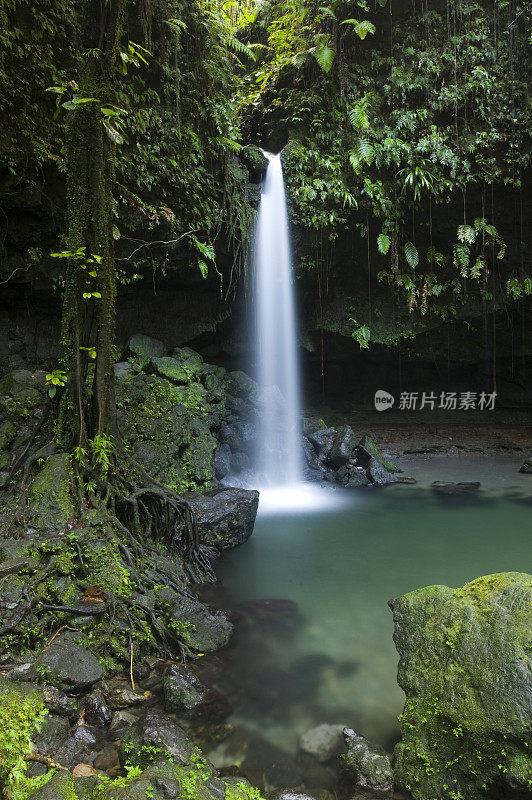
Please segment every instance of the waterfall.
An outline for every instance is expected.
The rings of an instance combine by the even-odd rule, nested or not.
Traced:
[[[280,155],[265,153],[269,163],[263,187],[256,227],[254,254],[256,321],[256,342],[258,362],[258,381],[261,388],[261,426],[256,464],[260,479],[268,486],[286,486],[302,481],[302,461],[299,411],[300,401],[294,295],[292,284],[292,267],[284,182]]]

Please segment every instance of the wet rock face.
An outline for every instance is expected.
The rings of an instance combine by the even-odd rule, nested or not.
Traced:
[[[113,716],[102,693],[98,691],[94,691],[84,699],[83,703],[84,717],[86,724],[90,726],[101,727],[110,723]]]
[[[234,547],[246,541],[252,534],[258,507],[259,493],[251,490],[231,488],[225,488],[221,490],[215,490],[200,496],[190,496],[189,500],[195,511],[199,534],[202,541],[207,544],[215,546],[223,550]]]
[[[399,787],[410,791],[416,800],[484,797],[523,800],[531,797],[532,755],[530,745],[532,728],[532,576],[520,573],[502,573],[480,578],[457,590],[442,586],[433,586],[417,590],[390,602],[395,622],[394,640],[399,654],[398,682],[405,692],[406,701],[402,717],[402,742],[396,746],[395,778]]]
[[[519,471],[522,473],[528,474],[532,474],[532,457],[528,457],[524,462],[521,467]]]
[[[351,729],[345,728],[343,732],[347,749],[345,761],[346,768],[353,776],[355,787],[358,791],[368,790],[377,792],[383,796],[391,795],[393,788],[393,773],[390,759],[382,749],[371,744],[362,736],[358,735]]]

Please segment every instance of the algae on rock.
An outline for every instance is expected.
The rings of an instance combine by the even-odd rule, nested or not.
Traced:
[[[522,800],[532,797],[532,575],[512,572],[482,577],[457,590],[442,586],[423,587],[391,602],[395,626],[394,640],[399,654],[398,682],[407,696],[401,719],[402,741],[397,745],[395,777],[399,787],[410,791],[416,799],[458,800],[483,797]]]

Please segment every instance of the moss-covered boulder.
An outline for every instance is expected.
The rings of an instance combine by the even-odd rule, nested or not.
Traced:
[[[395,622],[394,638],[399,654],[398,682],[406,693],[406,703],[401,717],[402,741],[396,748],[396,784],[421,800],[471,800],[481,798],[524,800],[532,797],[532,576],[520,573],[501,573],[480,578],[457,590],[444,586],[433,586],[417,590],[390,602]]]
[[[195,382],[184,385],[176,385],[169,379],[141,373],[134,377],[118,382],[117,389],[118,414],[125,441],[146,471],[161,482],[178,491],[194,490],[210,487],[214,479],[214,453],[216,441],[211,432],[211,404],[205,388],[200,384]]]

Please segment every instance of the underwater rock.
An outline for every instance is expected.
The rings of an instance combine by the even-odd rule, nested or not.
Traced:
[[[71,644],[56,643],[39,654],[35,662],[37,667],[42,669],[48,681],[62,689],[78,692],[91,686],[103,678],[103,670],[98,660],[89,652],[79,645]]]
[[[345,749],[344,737],[343,736],[344,725],[321,724],[307,731],[300,739],[299,744],[301,749],[305,752],[317,758],[320,762],[324,762],[341,754]]]
[[[138,717],[127,711],[118,710],[114,713],[109,728],[108,735],[110,740],[115,741],[122,738],[132,726],[138,722]]]
[[[347,749],[345,764],[348,771],[353,774],[357,790],[372,790],[385,795],[391,795],[393,788],[393,773],[390,759],[385,753],[383,749],[371,744],[365,737],[359,735],[349,728],[345,728],[343,733]]]
[[[434,481],[432,485],[433,490],[439,494],[445,495],[456,496],[475,494],[480,489],[480,482],[461,482],[457,483],[438,481]]]
[[[519,471],[522,473],[528,474],[532,474],[532,457],[528,457],[524,462],[521,467]]]
[[[273,800],[317,800],[314,796],[309,795],[308,793],[283,789],[274,795]]]
[[[215,546],[222,550],[228,549],[244,543],[252,534],[258,507],[259,495],[258,491],[233,488],[222,488],[200,495],[189,495],[188,499],[196,515],[199,536],[202,542]]]
[[[510,572],[481,577],[456,590],[443,586],[432,586],[414,591],[390,602],[395,624],[394,640],[399,654],[398,682],[407,696],[401,719],[402,740],[396,747],[395,778],[399,788],[409,788],[415,800],[486,797],[531,798],[532,755],[529,748],[532,724],[532,575]]]
[[[234,626],[220,613],[210,614],[206,607],[196,600],[178,594],[166,586],[158,592],[158,600],[167,610],[173,621],[180,629],[180,638],[185,644],[193,649],[203,652],[212,652],[223,647],[229,642]]]

